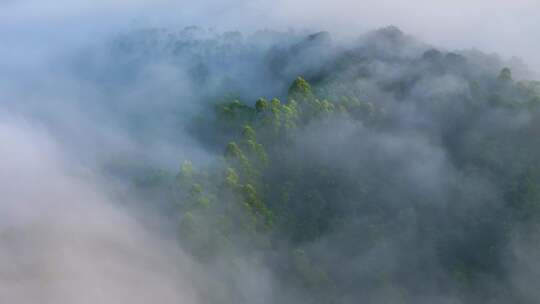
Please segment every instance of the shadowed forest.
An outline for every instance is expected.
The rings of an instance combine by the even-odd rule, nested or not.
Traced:
[[[533,303],[537,292],[527,286],[539,271],[526,265],[537,255],[540,194],[539,129],[540,82],[514,79],[511,69],[496,57],[473,51],[452,52],[437,50],[406,35],[393,26],[370,32],[348,47],[336,46],[327,32],[295,36],[262,31],[247,39],[234,32],[212,37],[197,37],[198,29],[188,29],[177,35],[164,31],[144,31],[123,37],[114,44],[117,55],[144,65],[148,61],[164,59],[189,64],[188,75],[202,97],[210,101],[187,125],[187,132],[219,158],[199,166],[187,158],[178,169],[170,167],[136,179],[137,190],[151,202],[156,199],[178,227],[178,239],[187,252],[204,265],[225,267],[217,280],[224,293],[209,289],[209,303],[244,302],[250,285],[237,285],[234,279],[244,271],[237,263],[269,268],[278,284],[272,297],[274,302],[337,303],[506,303]],[[236,62],[252,67],[247,73],[242,66],[237,70]],[[217,69],[228,76],[214,73]]]

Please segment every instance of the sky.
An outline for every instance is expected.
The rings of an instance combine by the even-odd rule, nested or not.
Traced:
[[[495,52],[507,58],[514,56],[521,58],[536,71],[540,71],[540,58],[535,53],[540,47],[540,39],[536,38],[540,24],[538,17],[540,13],[540,0],[440,0],[436,1],[420,0],[338,0],[331,1],[243,0],[223,1],[211,0],[199,1],[173,0],[76,0],[43,1],[39,0],[0,0],[0,38],[11,43],[11,47],[32,45],[34,49],[43,49],[43,46],[34,45],[36,41],[45,44],[58,43],[69,44],[134,25],[165,26],[175,26],[180,27],[194,25],[247,32],[259,29],[299,29],[330,30],[334,35],[346,37],[355,36],[372,29],[388,25],[396,25],[406,32],[437,46],[453,49],[478,48],[488,53]]]

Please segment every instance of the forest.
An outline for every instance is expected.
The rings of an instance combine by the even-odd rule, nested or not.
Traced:
[[[393,27],[388,27],[363,35],[357,42],[346,46],[335,44],[327,31],[313,34],[260,32],[248,38],[239,33],[211,34],[195,27],[177,34],[161,30],[146,30],[119,37],[111,45],[116,55],[141,65],[164,58],[174,64],[189,63],[188,74],[203,104],[186,124],[186,132],[217,157],[209,161],[183,160],[178,167],[139,170],[133,186],[152,208],[160,207],[177,230],[178,243],[199,263],[210,270],[212,288],[201,291],[206,303],[260,303],[250,297],[250,284],[233,279],[245,275],[245,266],[270,270],[274,283],[272,303],[535,303],[536,294],[527,281],[538,277],[538,270],[527,266],[537,256],[540,207],[540,142],[537,135],[540,127],[540,82],[514,78],[513,69],[523,74],[523,66],[509,67],[510,63],[478,51],[444,51],[425,44]],[[248,72],[236,64],[255,66]]]
[[[449,1],[403,0],[255,0],[0,0],[0,304],[540,304],[540,38],[540,0],[455,0]]]

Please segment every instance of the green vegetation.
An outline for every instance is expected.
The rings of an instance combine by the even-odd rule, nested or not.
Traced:
[[[155,184],[162,183],[178,223],[180,244],[204,264],[209,265],[216,259],[225,259],[231,266],[240,257],[271,269],[281,289],[298,293],[309,303],[352,303],[354,298],[379,304],[381,294],[388,295],[390,303],[422,303],[431,296],[455,299],[461,303],[530,303],[530,297],[513,284],[513,263],[518,260],[513,247],[516,241],[535,236],[522,233],[540,228],[540,87],[536,81],[517,80],[510,69],[502,66],[497,71],[481,70],[483,66],[465,55],[428,50],[411,60],[392,49],[409,40],[395,29],[388,29],[365,39],[376,39],[375,47],[335,54],[317,71],[310,70],[309,77],[294,79],[280,98],[260,98],[249,104],[234,98],[214,105],[214,114],[194,121],[195,136],[209,147],[216,147],[220,156],[217,161],[197,167],[187,160],[173,182],[163,174],[140,187],[160,188]],[[292,47],[294,53],[310,41]],[[389,49],[379,49],[385,40]]]

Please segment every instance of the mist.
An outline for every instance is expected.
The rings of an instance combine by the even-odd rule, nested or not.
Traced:
[[[538,249],[540,185],[538,128],[540,100],[538,38],[540,3],[534,0],[502,1],[369,1],[202,1],[140,0],[76,1],[0,0],[0,287],[0,302],[27,303],[340,303],[537,303],[540,297],[535,288],[539,272]]]
[[[2,302],[33,303],[144,303],[155,300],[165,303],[196,303],[196,296],[189,275],[193,267],[188,258],[163,236],[156,237],[123,206],[106,195],[108,191],[102,179],[73,160],[40,126],[21,118],[4,114],[0,128],[2,168],[2,194],[0,236],[1,251],[0,256],[0,298]]]
[[[229,30],[253,31],[259,29],[268,29],[286,30],[292,28],[300,29],[325,30],[347,37],[354,36],[366,31],[388,25],[394,25],[411,34],[436,45],[453,49],[477,48],[490,53],[498,53],[509,58],[514,56],[523,59],[537,72],[540,67],[535,51],[539,47],[538,40],[533,38],[539,25],[536,17],[540,9],[540,5],[536,0],[500,1],[479,0],[475,1],[406,1],[396,0],[374,1],[357,1],[341,0],[333,3],[305,1],[225,1],[204,1],[199,3],[166,0],[154,1],[123,1],[119,0],[101,1],[57,1],[53,3],[45,3],[41,1],[26,0],[22,1],[3,1],[0,19],[4,39],[22,41],[28,38],[15,34],[20,30],[41,37],[46,34],[65,42],[79,40],[87,35],[94,37],[96,33],[102,33],[136,24],[148,26],[168,26],[183,27],[192,25]]]

